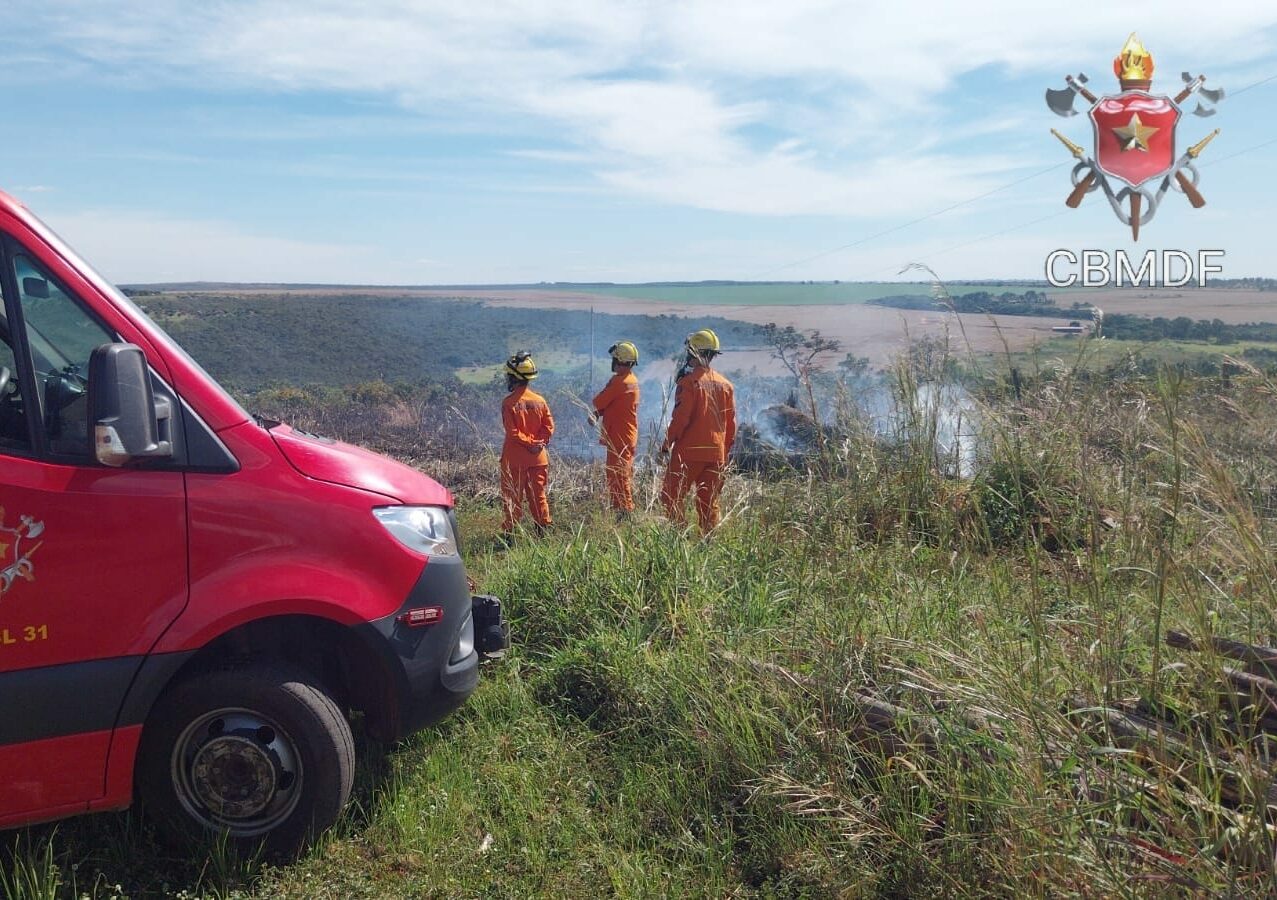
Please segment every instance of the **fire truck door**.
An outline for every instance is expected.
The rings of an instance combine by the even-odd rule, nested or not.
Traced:
[[[108,468],[94,459],[87,410],[87,362],[93,349],[117,336],[53,275],[51,269],[12,240],[4,243],[0,317],[0,774],[0,823],[70,811],[104,795],[105,765],[113,736],[141,723],[117,722],[124,697],[148,649],[184,606],[188,590],[184,475],[179,471]]]

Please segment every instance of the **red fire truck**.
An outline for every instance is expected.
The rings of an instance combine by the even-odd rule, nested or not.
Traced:
[[[129,805],[136,796],[166,830],[227,832],[234,838],[291,850],[334,821],[350,794],[354,763],[349,711],[360,710],[370,736],[389,742],[435,721],[460,705],[477,685],[480,658],[500,656],[509,641],[499,600],[473,594],[461,559],[450,491],[413,469],[369,452],[250,415],[135,304],[95,272],[19,202],[0,192],[0,800],[0,829]]]

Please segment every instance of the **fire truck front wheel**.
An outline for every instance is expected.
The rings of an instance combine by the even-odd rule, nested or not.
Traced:
[[[355,752],[349,722],[329,695],[307,673],[273,666],[254,665],[198,674],[173,686],[158,700],[143,731],[137,766],[138,792],[148,815],[157,820],[163,832],[195,838],[225,832],[237,843],[250,848],[262,843],[274,854],[291,854],[334,823],[351,793]]]

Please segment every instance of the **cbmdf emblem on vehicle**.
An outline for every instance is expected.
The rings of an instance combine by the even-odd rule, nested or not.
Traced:
[[[0,505],[0,596],[4,595],[18,580],[34,581],[34,565],[31,557],[41,544],[36,540],[44,531],[44,523],[35,520],[29,516],[21,516],[19,524],[15,528],[6,527],[4,520],[4,508]]]
[[[1184,194],[1196,209],[1207,202],[1197,188],[1200,176],[1194,162],[1208,144],[1219,132],[1218,128],[1177,156],[1176,133],[1183,115],[1182,104],[1194,94],[1199,98],[1192,113],[1202,117],[1214,115],[1214,106],[1224,98],[1224,91],[1204,88],[1205,76],[1182,73],[1184,86],[1174,98],[1150,92],[1154,69],[1153,58],[1133,32],[1113,64],[1122,92],[1098,97],[1088,89],[1086,75],[1066,76],[1066,88],[1046,90],[1046,101],[1051,110],[1064,118],[1078,115],[1074,105],[1078,95],[1091,105],[1087,113],[1092,126],[1094,155],[1088,157],[1083,148],[1052,128],[1052,133],[1079,159],[1071,174],[1074,187],[1065,204],[1076,209],[1086,194],[1102,189],[1119,220],[1131,227],[1133,238],[1138,241],[1140,227],[1151,221],[1168,190]]]

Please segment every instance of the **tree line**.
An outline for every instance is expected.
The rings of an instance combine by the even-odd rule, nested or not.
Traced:
[[[924,310],[943,310],[967,314],[989,314],[1015,316],[1036,316],[1072,319],[1079,315],[1079,310],[1062,308],[1056,305],[1048,294],[1042,291],[1030,290],[1021,293],[1004,292],[995,295],[985,290],[940,298],[924,295],[897,295],[866,301],[871,304],[899,309]]]
[[[1127,314],[1111,314],[1105,316],[1103,322],[1103,335],[1115,339],[1137,341],[1173,340],[1198,341],[1221,344],[1242,341],[1277,343],[1277,323],[1261,323],[1229,324],[1217,318],[1210,320],[1196,320],[1183,316],[1173,318],[1159,317],[1152,318]]]

